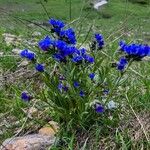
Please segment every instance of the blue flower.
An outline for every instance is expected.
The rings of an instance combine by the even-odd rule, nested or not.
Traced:
[[[89,76],[90,79],[93,80],[95,76],[95,74],[94,73],[90,73]]]
[[[62,92],[63,91],[67,92],[69,88],[61,83],[59,83],[58,86],[59,91]]]
[[[83,57],[81,56],[74,56],[72,59],[73,62],[77,63],[81,63],[83,59]]]
[[[67,43],[61,40],[57,40],[55,43],[56,48],[59,50],[63,50],[67,47]]]
[[[94,63],[94,58],[89,55],[85,54],[87,55],[84,55],[83,57],[85,61],[90,63]]]
[[[104,40],[102,35],[97,33],[95,35],[96,42],[98,43],[98,48],[101,49],[103,48],[104,44]]]
[[[57,20],[52,18],[52,19],[49,20],[49,22],[52,26],[53,27],[52,30],[58,34],[60,33],[61,29],[65,26],[64,22],[60,21],[62,20]]]
[[[66,56],[70,56],[74,54],[76,50],[77,49],[73,46],[69,46],[65,48],[67,49],[64,50],[64,52]]]
[[[86,49],[84,48],[83,48],[81,50],[80,48],[80,53],[83,57],[86,53]]]
[[[65,80],[66,78],[64,76],[60,75],[59,78],[59,80]]]
[[[132,43],[127,45],[124,41],[120,41],[119,44],[121,51],[122,51],[128,55],[126,57],[130,59],[131,58],[133,58],[135,60],[141,60],[143,57],[148,56],[149,56],[150,52],[150,46],[146,45]]]
[[[60,54],[61,53],[57,53],[53,55],[53,57],[56,61],[61,62],[66,62],[66,61],[65,57]]]
[[[43,51],[47,51],[52,47],[54,46],[54,41],[52,41],[47,35],[45,38],[38,43],[38,45]]]
[[[72,46],[68,46],[64,47],[64,48],[59,50],[59,52],[62,56],[66,57],[67,56],[72,56],[76,50],[76,48]]]
[[[103,94],[108,95],[109,94],[109,90],[108,89],[104,89],[106,90],[103,90]]]
[[[104,108],[101,104],[97,103],[95,105],[95,111],[98,113],[103,113],[104,112]]]
[[[85,62],[92,63],[94,62],[94,58],[87,54],[86,53],[86,49],[79,49],[81,50],[76,49],[73,55],[72,61],[76,63],[82,63],[83,59]]]
[[[75,88],[78,88],[80,86],[79,82],[75,81],[74,82],[73,84]]]
[[[22,92],[21,95],[21,99],[25,101],[30,101],[31,100],[31,96],[27,94],[29,93],[25,92]]]
[[[59,33],[60,38],[69,44],[76,44],[76,38],[74,30],[72,28],[68,28],[70,29],[60,31],[60,35]]]
[[[63,86],[63,90],[66,92],[67,92],[69,88],[67,86]]]
[[[36,64],[35,69],[36,67],[36,70],[40,72],[44,72],[44,65],[40,64]]]
[[[85,92],[81,90],[79,94],[81,96],[79,97],[84,97],[85,96]]]
[[[59,40],[58,41],[57,40],[55,44],[58,51],[58,53],[54,54],[53,57],[55,60],[62,62],[62,61],[66,62],[66,58],[67,56],[71,56],[72,58],[72,56],[76,50],[77,49],[73,46],[68,46],[66,43],[66,42]]]
[[[28,54],[28,50],[26,48],[24,51],[23,49],[20,53],[20,56],[23,57],[25,57],[26,58]]]
[[[124,49],[126,45],[125,41],[122,41],[122,39],[119,43],[120,49],[123,50]]]
[[[58,84],[58,88],[61,92],[62,91],[63,85],[64,84],[60,83]]]
[[[126,58],[125,57],[121,57],[118,63],[117,64],[117,69],[120,71],[124,71],[125,68],[128,62]]]
[[[35,60],[35,53],[32,52],[26,49],[22,51],[21,50],[20,55],[21,57],[26,58],[29,60]]]

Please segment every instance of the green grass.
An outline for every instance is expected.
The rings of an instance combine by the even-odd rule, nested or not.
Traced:
[[[116,27],[118,26],[123,22],[124,22],[123,27],[138,29],[138,31],[144,32],[148,32],[149,30],[149,26],[150,20],[149,18],[150,10],[148,5],[145,5],[133,4],[129,2],[126,2],[126,0],[115,0],[108,2],[108,4],[104,6],[101,10],[97,11],[90,7],[89,3],[87,1],[79,0],[72,0],[71,19],[71,21],[80,17],[81,20],[85,18],[83,26],[88,24],[88,25],[94,22],[94,26],[98,27],[97,30],[100,30],[107,35],[108,35],[119,28]],[[30,0],[23,2],[20,0],[16,0],[12,2],[5,0],[0,0],[0,4],[1,8],[5,8],[3,13],[6,15],[6,19],[2,17],[0,22],[5,26],[11,27],[17,25],[12,19],[10,15],[21,18],[22,19],[27,19],[31,21],[35,20],[38,21],[47,21],[48,17],[52,17],[61,19],[68,22],[70,19],[69,0],[48,0],[48,2],[47,3],[43,2],[43,4],[48,12],[48,16],[46,14],[42,6],[39,2],[38,0]],[[106,16],[110,16],[110,18],[105,18],[103,17],[108,17]],[[85,19],[86,14],[87,18]],[[14,22],[14,25],[11,23]]]
[[[27,27],[28,23],[23,19],[36,22],[45,22],[52,17],[57,18],[69,23],[69,22],[76,21],[72,24],[81,35],[79,39],[80,44],[85,38],[88,30],[90,29],[89,36],[86,41],[88,41],[94,32],[99,32],[103,34],[108,44],[105,51],[109,57],[110,56],[112,62],[112,57],[118,46],[118,40],[123,38],[129,41],[141,41],[144,43],[150,43],[147,36],[142,32],[149,32],[150,17],[149,19],[150,9],[149,5],[143,5],[130,3],[125,0],[112,0],[99,11],[92,9],[87,1],[79,0],[72,0],[71,17],[70,14],[69,0],[49,0],[43,3],[48,13],[49,18],[38,0],[25,0],[27,1],[17,0],[12,1],[6,0],[0,0],[0,40],[2,41],[0,44],[0,50],[4,53],[4,57],[0,57],[0,66],[4,73],[9,70],[10,73],[14,72],[17,68],[18,63],[20,59],[16,57],[8,56],[12,54],[11,50],[17,46],[7,46],[3,41],[1,34],[7,32],[18,35],[22,35],[27,38],[31,38],[32,33],[35,31],[39,31],[45,34],[47,33],[40,28],[35,26],[33,28]],[[124,125],[130,124],[130,121],[135,121],[135,125],[139,123],[134,115],[140,115],[141,113],[149,113],[150,106],[149,97],[150,84],[149,77],[150,71],[149,66],[149,62],[139,62],[138,65],[134,63],[128,72],[127,77],[125,76],[121,82],[125,82],[125,86],[121,88],[117,94],[116,100],[126,105],[126,109],[122,110],[122,114],[116,114],[114,122],[110,120],[105,120],[109,125],[109,123],[115,127],[107,129],[105,125],[102,127],[97,124],[88,131],[86,131],[81,135],[76,136],[75,132],[68,134],[65,130],[62,141],[63,145],[58,143],[53,149],[58,149],[58,145],[63,148],[73,150],[75,145],[77,149],[105,149],[121,149],[125,150],[132,149],[149,149],[149,145],[144,135],[138,141],[134,141],[130,135],[132,128],[136,131],[136,128],[128,126],[124,128]],[[3,127],[7,131],[2,135],[0,135],[0,143],[5,140],[5,139],[14,135],[15,131],[23,125],[23,118],[27,117],[23,110],[24,109],[28,109],[32,106],[34,102],[28,105],[20,101],[20,92],[26,89],[34,93],[36,91],[40,92],[39,89],[38,82],[28,78],[26,82],[20,81],[15,82],[14,85],[10,84],[4,86],[0,91],[0,115],[6,114],[2,119],[4,118],[11,122],[13,119],[13,122],[20,120],[19,125],[13,125],[9,127]],[[46,116],[51,114],[46,105],[38,101],[36,107],[40,111],[44,110],[45,114],[41,119],[37,116],[28,120],[22,132],[22,134],[28,131],[35,131],[34,127],[38,127],[44,125]],[[117,120],[117,116],[124,122],[121,122],[119,127],[116,127],[115,121]],[[110,80],[116,72],[115,71],[110,75],[108,75]],[[24,46],[19,45],[19,48],[24,48]],[[107,72],[105,68],[101,72]],[[126,35],[129,31],[130,36]],[[109,65],[109,61],[105,63]],[[145,118],[144,114],[141,118]],[[147,135],[150,132],[146,131]],[[114,41],[117,37],[118,39]]]

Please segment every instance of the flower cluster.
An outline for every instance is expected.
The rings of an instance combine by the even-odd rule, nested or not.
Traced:
[[[120,49],[119,51],[122,56],[118,58],[120,58],[117,63],[113,63],[115,69],[121,71],[116,75],[120,74],[119,79],[111,70],[109,73],[109,62],[107,65],[107,61],[112,59],[103,60],[103,55],[99,60],[99,54],[103,51],[98,51],[103,48],[105,44],[104,39],[102,35],[97,33],[94,36],[92,40],[91,47],[93,51],[91,52],[97,59],[96,63],[94,58],[87,49],[83,48],[78,48],[76,44],[77,42],[75,33],[73,29],[68,27],[60,20],[50,19],[49,23],[51,26],[51,35],[48,35],[43,39],[39,41],[38,46],[41,50],[40,54],[41,57],[39,58],[32,52],[26,49],[21,52],[20,56],[29,60],[31,60],[36,70],[42,74],[43,80],[45,84],[44,89],[39,89],[43,91],[37,96],[42,96],[47,104],[50,104],[50,109],[54,113],[53,117],[61,122],[66,123],[70,122],[70,127],[75,127],[79,128],[81,126],[86,127],[90,125],[99,119],[99,115],[103,114],[105,112],[106,115],[110,114],[109,111],[115,109],[120,106],[117,101],[120,96],[116,94],[117,88],[123,85],[121,81],[123,76],[126,71],[123,71],[131,65],[133,61],[140,60],[144,57],[150,55],[150,46],[146,45],[131,43],[133,44],[127,44],[123,41],[119,42]],[[32,97],[26,92],[22,92],[21,97],[23,101],[30,101]],[[105,55],[110,55],[113,54],[106,51]],[[106,67],[102,66],[106,63]],[[105,119],[105,116],[100,118]],[[112,85],[115,83],[114,87]]]
[[[46,52],[46,54],[50,55],[52,58],[60,63],[64,63],[64,65],[67,65],[67,63],[76,64],[75,67],[77,67],[80,63],[82,67],[83,66],[94,63],[94,58],[90,55],[89,55],[87,50],[83,48],[81,49],[77,48],[75,44],[76,44],[76,36],[74,31],[72,28],[66,29],[64,29],[65,25],[62,21],[53,19],[50,19],[49,22],[51,26],[51,31],[52,36],[48,35],[43,39],[39,41],[38,46],[42,51]],[[42,72],[46,73],[45,69],[46,71],[45,65],[38,63],[38,59],[35,59],[35,54],[32,52],[28,50],[23,50],[20,54],[21,56],[30,60],[35,60],[34,62],[35,68],[38,72]],[[59,82],[55,84],[57,88],[61,93],[66,92],[71,89],[71,86],[64,75],[62,74],[60,78],[61,71],[59,75]],[[85,97],[87,92],[84,88],[82,90],[82,85],[78,80],[72,82],[72,85],[78,93],[79,97]],[[95,41],[97,42],[98,48],[102,48],[104,45],[104,41],[102,35],[98,34],[95,34]],[[21,98],[27,101],[31,98],[30,97],[27,92],[23,92],[21,96]],[[103,108],[99,108],[103,106],[100,106],[96,105],[96,109],[95,107],[96,112],[103,112]],[[95,76],[94,72],[89,74],[90,75],[86,75],[92,80],[93,80]]]
[[[53,58],[58,61],[61,62],[65,62],[67,61],[67,57],[71,58],[71,61],[77,63],[81,63],[84,61],[89,63],[93,63],[94,62],[94,58],[91,56],[87,54],[85,49],[77,49],[74,45],[76,42],[76,38],[74,30],[72,28],[66,29],[68,30],[63,30],[63,28],[65,25],[64,23],[58,20],[51,19],[50,21],[49,21],[52,26],[55,32],[55,30],[59,31],[58,33],[57,31],[58,38],[52,39],[48,36],[39,42],[39,48],[43,50],[44,51],[52,50],[53,48]]]
[[[24,58],[27,58],[29,60],[35,60],[35,53],[32,52],[26,49],[22,51],[21,50],[20,56]]]
[[[98,48],[101,49],[103,48],[104,44],[104,40],[102,35],[97,33],[96,32],[95,37],[96,43],[98,44]]]
[[[76,50],[75,53],[73,55],[72,61],[76,63],[82,63],[84,61],[90,63],[94,63],[94,58],[89,55],[86,53],[86,49],[82,48],[84,49]]]
[[[76,38],[74,30],[71,28],[65,30],[65,29],[62,28],[66,25],[62,22],[63,21],[52,19],[51,18],[49,22],[52,27],[52,31],[56,33],[58,35],[59,39],[64,41],[69,44],[76,44]]]
[[[65,25],[62,21],[58,20],[52,18],[52,19],[49,20],[49,22],[52,26],[52,31],[57,33],[58,34],[59,34],[61,30]]]
[[[47,51],[52,48],[54,47],[54,41],[51,39],[49,38],[51,37],[47,36],[45,38],[38,43],[38,45],[43,51]]]
[[[120,46],[120,50],[124,52],[126,55],[126,57],[129,61],[131,59],[136,60],[140,60],[144,57],[150,55],[150,46],[146,45],[138,44],[135,43],[127,44],[123,41],[120,41],[119,46]]]
[[[125,57],[121,57],[118,63],[117,64],[117,69],[120,71],[124,71],[125,68],[128,63],[127,59]]]
[[[69,44],[76,44],[76,38],[74,30],[72,28],[68,28],[70,29],[60,31],[60,35],[59,33],[60,39],[65,41]]]
[[[126,67],[129,61],[139,61],[146,56],[149,56],[150,54],[150,46],[146,45],[138,44],[135,43],[127,44],[123,41],[121,41],[119,42],[120,50],[120,51],[124,52],[125,56],[121,57],[118,63],[115,64],[115,65],[119,71],[124,71],[124,70]]]

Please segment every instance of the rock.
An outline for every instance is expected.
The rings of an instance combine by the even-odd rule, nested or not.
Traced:
[[[144,61],[146,61],[150,62],[150,57],[148,56],[145,57],[141,59]]]
[[[56,122],[52,121],[50,121],[49,124],[49,126],[46,126],[42,128],[39,130],[39,134],[46,135],[52,136],[51,135],[53,136],[58,132],[59,128],[58,124]]]
[[[15,35],[9,33],[5,33],[1,35],[3,36],[5,42],[6,42],[7,45],[12,45],[10,44],[14,45],[18,45],[22,40],[21,38]]]
[[[49,121],[49,124],[56,130],[60,129],[59,128],[58,123],[53,121]]]
[[[39,130],[39,134],[41,135],[54,136],[56,134],[55,130],[51,127],[44,127]]]
[[[1,35],[4,37],[16,38],[16,35],[14,35],[9,33],[5,33]]]
[[[10,139],[5,140],[0,148],[2,150],[45,150],[49,148],[54,143],[55,139],[55,137],[53,136],[49,136],[37,134],[32,134],[34,135],[29,135],[21,137],[10,138]]]
[[[35,37],[41,36],[41,32],[34,31],[36,32],[33,32],[32,36]]]
[[[114,109],[118,107],[118,103],[117,103],[112,100],[110,101],[109,101],[107,105],[108,109]]]
[[[24,60],[17,66],[19,67],[23,67],[28,65],[29,63],[29,61],[25,60]]]
[[[28,112],[31,116],[34,116],[38,114],[38,109],[34,107],[31,107]]]
[[[13,53],[19,55],[22,50],[17,48],[16,48],[12,50]]]
[[[99,8],[100,7],[108,3],[106,0],[99,0],[94,3],[94,8],[98,10]]]
[[[25,44],[32,46],[37,46],[37,42],[33,40],[29,40],[25,42],[27,43]]]

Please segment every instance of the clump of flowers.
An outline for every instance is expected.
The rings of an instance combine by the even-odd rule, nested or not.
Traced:
[[[95,33],[94,38],[91,44],[91,50],[93,50],[93,51],[97,49],[97,50],[101,50],[104,46],[105,44],[104,39],[102,35],[98,33]]]
[[[125,71],[124,70],[128,63],[127,59],[125,57],[121,57],[118,63],[117,64],[117,69],[121,71]]]
[[[119,46],[120,46],[120,50],[124,52],[126,55],[125,57],[128,59],[129,62],[130,59],[137,60],[137,61],[142,59],[144,57],[150,55],[150,46],[146,45],[133,43],[129,44],[126,44],[124,41],[120,41]]]
[[[128,44],[127,45],[124,41],[120,41],[119,43],[120,51],[124,53],[123,54],[125,55],[121,56],[120,60],[116,63],[114,65],[119,71],[123,72],[125,69],[128,63],[132,61],[132,62],[135,61],[141,61],[144,57],[149,56],[150,56],[150,47],[149,45],[139,44],[134,43]]]
[[[38,45],[40,48],[41,49],[44,51],[47,51],[51,49],[52,47],[53,49],[54,43],[50,37],[48,36],[47,36],[42,40],[40,41]]]
[[[52,18],[52,19],[49,20],[49,22],[52,26],[52,32],[57,32],[55,33],[59,34],[61,30],[65,25],[64,22],[60,21],[62,20],[57,20]]]
[[[65,23],[59,20],[54,19],[50,19],[49,22],[51,29],[51,34],[45,36],[45,38],[39,41],[38,46],[41,50],[42,56],[44,55],[47,59],[36,56],[34,52],[26,49],[21,52],[20,55],[22,58],[26,58],[33,63],[35,68],[43,77],[46,89],[41,89],[44,90],[45,98],[51,106],[52,112],[54,112],[58,121],[66,123],[71,122],[73,126],[77,127],[82,126],[88,129],[90,123],[97,121],[100,115],[105,114],[106,104],[110,104],[108,108],[114,109],[117,108],[114,101],[110,101],[110,103],[103,101],[103,97],[109,98],[109,93],[112,94],[117,85],[113,89],[109,89],[109,87],[104,87],[103,84],[113,76],[108,79],[104,76],[107,74],[106,68],[102,68],[99,58],[95,59],[97,52],[102,52],[105,43],[102,35],[97,33],[94,35],[94,39],[91,46],[92,50],[102,50],[94,52],[84,48],[78,48],[76,36],[74,29],[69,27],[67,30]],[[150,48],[148,45],[134,44],[127,44],[122,41],[119,44],[120,50],[123,54],[115,65],[116,69],[122,72],[122,75],[129,64],[130,61],[135,61],[140,60],[144,57],[150,55]],[[21,94],[21,98],[26,101],[30,101],[31,97],[26,91]],[[95,104],[94,99],[98,100]]]
[[[104,40],[102,35],[97,33],[95,35],[95,39],[98,45],[98,48],[101,49],[103,48],[104,44]]]

